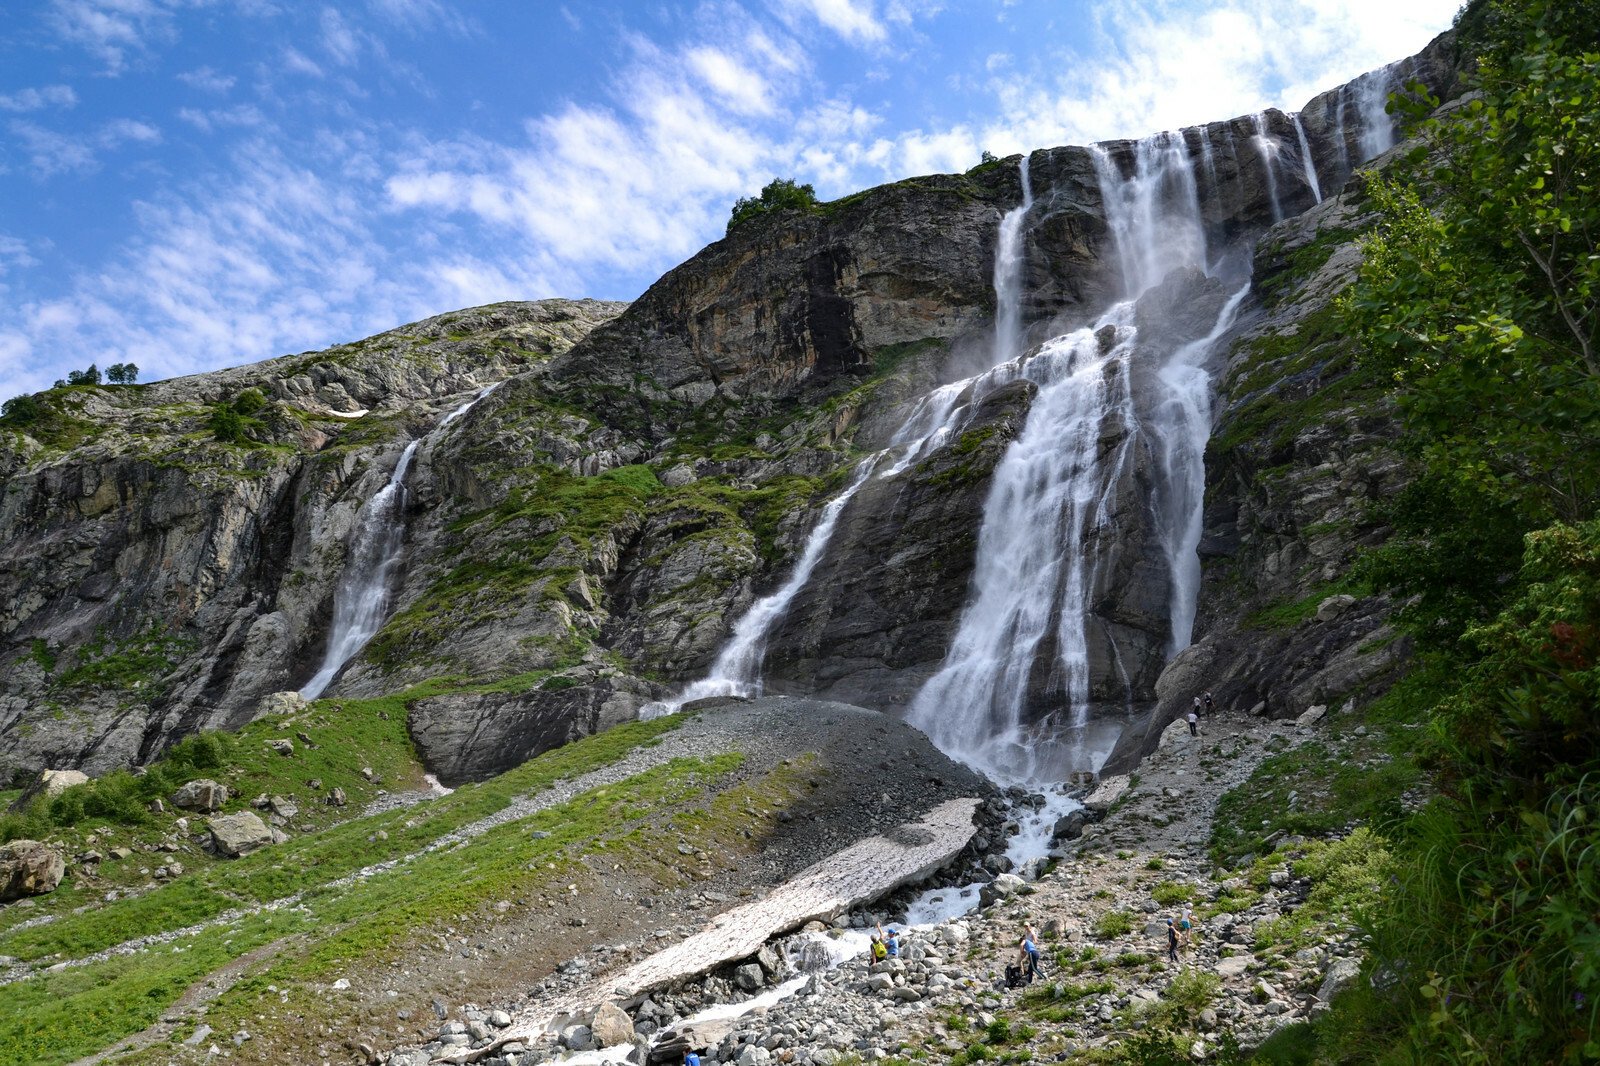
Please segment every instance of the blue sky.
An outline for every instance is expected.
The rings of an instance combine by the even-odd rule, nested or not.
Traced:
[[[779,175],[813,183],[824,198],[917,173],[966,169],[986,150],[999,153],[1146,133],[1276,106],[1294,110],[1319,90],[1417,50],[1451,22],[1458,0],[946,0],[713,0],[706,2],[355,0],[334,4],[244,0],[49,0],[3,5],[0,32],[0,398],[45,387],[74,367],[135,361],[146,381],[335,344],[465,305],[551,296],[629,298],[722,232],[731,203]]]

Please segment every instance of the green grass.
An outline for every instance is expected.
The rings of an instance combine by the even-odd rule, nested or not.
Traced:
[[[501,808],[509,798],[608,763],[662,731],[653,723],[636,723],[553,752],[485,785],[469,787],[419,808],[359,820],[228,863],[219,863],[143,896],[3,938],[4,953],[35,960],[59,952],[76,957],[148,932],[181,928],[241,904],[301,893],[299,906],[251,915],[141,954],[50,974],[0,988],[0,1066],[68,1062],[148,1025],[195,981],[228,961],[275,940],[315,933],[314,938],[242,980],[212,1011],[212,1022],[260,1028],[253,1014],[267,985],[294,986],[305,996],[304,983],[333,971],[390,956],[407,937],[436,923],[468,920],[492,900],[530,891],[550,880],[574,877],[579,859],[597,850],[649,848],[649,817],[666,808],[693,803],[743,762],[737,752],[698,760],[679,759],[525,818],[496,827],[460,846],[435,851],[354,884],[335,887],[330,882],[362,866],[407,854],[451,830]],[[748,825],[741,798],[735,811],[719,810],[703,824],[732,838],[734,824]]]
[[[1195,894],[1195,887],[1191,884],[1169,881],[1154,886],[1151,891],[1151,895],[1155,902],[1164,907],[1192,900]]]

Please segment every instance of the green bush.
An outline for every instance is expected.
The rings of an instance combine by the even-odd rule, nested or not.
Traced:
[[[744,197],[739,199],[732,208],[726,232],[731,234],[735,228],[755,219],[776,212],[787,210],[796,210],[809,213],[815,210],[818,204],[814,189],[810,184],[799,185],[791,179],[775,179],[762,189],[759,197]]]
[[[1134,917],[1131,913],[1120,911],[1110,911],[1101,915],[1096,921],[1093,928],[1093,935],[1102,939],[1108,939],[1129,934],[1134,928]]]
[[[268,399],[260,388],[251,387],[243,390],[237,395],[231,405],[232,409],[240,415],[248,417],[257,413],[267,405]]]
[[[38,420],[42,412],[42,406],[34,395],[24,394],[9,399],[0,406],[0,422],[19,427],[30,425]]]

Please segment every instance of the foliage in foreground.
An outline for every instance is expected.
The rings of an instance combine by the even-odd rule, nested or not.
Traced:
[[[1600,54],[1595,51],[1600,4],[1502,1],[1472,4],[1460,19],[1480,62],[1477,98],[1420,126],[1424,145],[1397,176],[1369,184],[1382,223],[1344,312],[1372,367],[1394,381],[1417,474],[1412,488],[1388,510],[1396,535],[1369,560],[1367,578],[1410,601],[1405,620],[1424,648],[1450,664],[1454,677],[1443,698],[1429,703],[1423,762],[1434,774],[1440,795],[1395,830],[1393,882],[1372,918],[1370,978],[1310,1029],[1316,1062],[1578,1062],[1600,1059],[1600,557],[1600,452],[1593,447],[1600,412]]]

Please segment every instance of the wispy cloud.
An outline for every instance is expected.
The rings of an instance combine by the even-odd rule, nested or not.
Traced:
[[[26,113],[53,107],[70,108],[76,105],[78,98],[74,90],[68,85],[53,85],[40,88],[25,88],[14,93],[0,94],[0,111],[7,111],[17,113]]]
[[[790,12],[807,15],[838,35],[854,43],[876,43],[887,39],[888,30],[877,17],[871,0],[781,0]]]
[[[161,141],[160,131],[151,124],[131,119],[118,119],[101,125],[95,130],[78,133],[65,133],[47,128],[26,120],[13,120],[8,126],[24,149],[30,167],[38,177],[47,178],[60,173],[92,170],[99,166],[99,155],[129,143],[152,144]]]
[[[47,24],[65,41],[83,48],[103,64],[105,73],[115,76],[123,73],[132,59],[144,53],[153,42],[171,40],[175,35],[172,16],[175,9],[185,5],[184,0],[51,0],[46,17]]]
[[[225,128],[248,128],[262,126],[267,119],[255,105],[242,104],[233,107],[209,109],[181,108],[178,112],[178,118],[204,132],[210,132]]]
[[[207,92],[220,94],[229,91],[237,81],[234,76],[224,75],[207,66],[203,66],[194,70],[181,73],[176,76],[181,81],[195,89]]]

